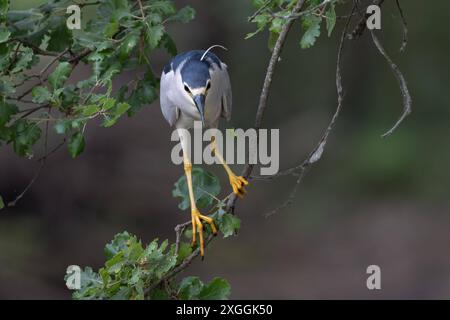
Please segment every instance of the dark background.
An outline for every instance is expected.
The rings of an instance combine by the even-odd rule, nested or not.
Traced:
[[[288,197],[296,178],[252,182],[246,199],[238,203],[237,212],[243,223],[239,236],[214,242],[207,251],[205,261],[196,260],[183,275],[199,275],[205,282],[218,275],[228,279],[232,287],[232,298],[369,298],[450,298],[450,259],[448,252],[450,217],[449,81],[450,77],[448,13],[450,9],[449,1],[401,1],[409,23],[409,44],[404,54],[399,53],[402,36],[400,18],[393,1],[387,1],[383,7],[381,39],[407,78],[413,98],[413,113],[390,138],[383,139],[379,136],[393,125],[401,111],[401,98],[395,78],[367,35],[357,41],[349,42],[344,55],[344,80],[345,99],[342,114],[320,162],[309,171],[299,188],[293,204],[267,219],[263,215],[280,204]],[[87,149],[78,159],[72,160],[64,148],[50,158],[40,177],[16,207],[0,211],[0,298],[71,298],[63,280],[66,267],[71,264],[99,268],[104,261],[103,246],[118,232],[128,230],[146,242],[156,238],[174,240],[173,226],[189,219],[189,211],[181,212],[171,194],[174,183],[183,172],[182,167],[173,165],[170,159],[170,128],[161,116],[158,100],[131,118],[125,118],[112,128],[105,129],[92,122],[87,129]],[[335,63],[341,21],[336,32],[330,39],[323,35],[312,49],[302,50],[297,46],[301,35],[299,23],[294,25],[277,70],[264,123],[266,128],[280,128],[281,148],[281,168],[286,168],[303,160],[318,141],[336,106]],[[169,26],[180,51],[205,48],[213,44],[222,44],[229,48],[228,53],[217,49],[217,53],[229,66],[234,94],[233,119],[228,126],[246,128],[252,126],[266,66],[271,53],[266,48],[266,33],[244,41],[245,34],[254,30],[255,26],[245,21],[253,11],[249,0],[199,1],[176,1],[178,7],[188,3],[196,9],[198,17],[190,24]],[[37,162],[19,158],[9,146],[0,148],[0,195],[11,201],[27,184],[38,167]],[[382,273],[382,291],[369,291],[366,287],[366,267],[372,264],[380,265]],[[13,0],[13,8],[27,8],[44,1]],[[159,52],[152,59],[159,72],[169,56]],[[221,177],[224,194],[229,191],[226,176],[218,166],[210,169]],[[137,74],[127,72],[116,83],[132,80]],[[57,144],[60,137],[53,136],[50,143]],[[87,71],[81,68],[77,77],[83,77]]]

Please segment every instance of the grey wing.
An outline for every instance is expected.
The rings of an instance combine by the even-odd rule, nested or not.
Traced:
[[[171,87],[174,83],[174,71],[170,71],[167,73],[163,73],[161,77],[160,86],[160,103],[162,112],[164,117],[169,124],[173,126],[177,120],[179,116],[179,110],[172,102],[169,97],[169,92],[171,91]]]
[[[220,70],[221,74],[221,87],[223,88],[222,101],[222,111],[221,116],[225,118],[228,122],[231,118],[232,110],[232,92],[230,80],[228,73],[226,64],[222,63],[222,69]]]

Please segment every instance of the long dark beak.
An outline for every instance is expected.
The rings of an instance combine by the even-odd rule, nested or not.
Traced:
[[[204,114],[205,102],[205,95],[201,94],[197,95],[196,94],[193,98],[195,104],[200,114],[203,127],[205,124]]]

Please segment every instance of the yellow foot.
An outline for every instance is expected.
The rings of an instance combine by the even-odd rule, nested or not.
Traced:
[[[203,259],[204,255],[204,248],[203,227],[202,220],[203,220],[210,225],[213,235],[217,235],[217,230],[215,225],[213,219],[207,216],[202,215],[197,209],[193,209],[191,212],[192,222],[192,245],[193,247],[196,243],[196,235],[198,230],[200,242],[200,254]]]
[[[239,197],[242,198],[246,193],[246,191],[244,187],[248,185],[248,181],[244,178],[241,176],[237,176],[233,174],[231,175],[229,175],[229,180],[234,193]]]

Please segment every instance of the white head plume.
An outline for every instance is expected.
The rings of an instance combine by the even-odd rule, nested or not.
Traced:
[[[204,52],[204,53],[201,58],[200,61],[204,61],[203,60],[207,54],[210,50],[216,47],[219,47],[227,51],[229,50],[225,47],[221,45],[214,45],[210,47]]]

